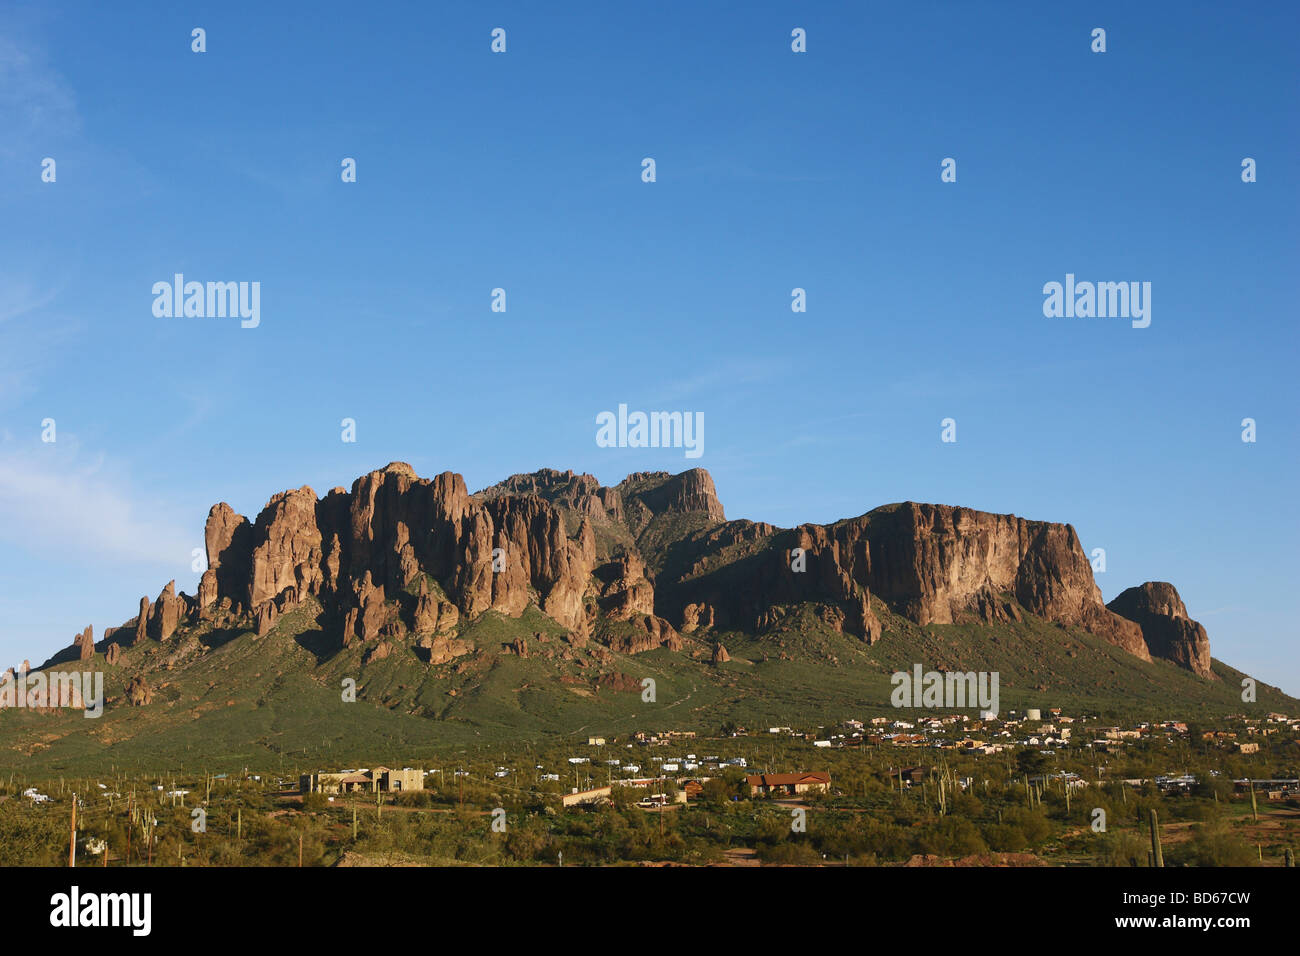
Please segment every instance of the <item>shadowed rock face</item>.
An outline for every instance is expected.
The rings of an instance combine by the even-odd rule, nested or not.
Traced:
[[[208,567],[200,584],[200,607],[204,608],[215,602],[218,594],[237,594],[248,585],[252,550],[252,527],[246,518],[237,514],[228,504],[222,503],[211,508],[205,527],[205,543]],[[247,603],[245,598],[240,603]]]
[[[681,606],[679,618],[687,629],[697,627],[702,608],[708,608],[720,625],[760,630],[772,623],[775,606],[809,601],[825,604],[824,620],[870,642],[878,638],[881,625],[869,606],[872,594],[909,619],[920,624],[1017,620],[1020,606],[1055,623],[1079,626],[1142,658],[1151,659],[1139,627],[1107,610],[1072,527],[946,506],[908,503],[883,508],[830,526],[805,525],[788,532],[749,522],[732,522],[693,540],[692,560],[675,581],[659,576],[659,594]],[[795,571],[797,550],[802,549],[803,571]],[[738,550],[747,556],[728,560]]]
[[[1206,678],[1214,679],[1208,637],[1203,625],[1190,619],[1181,599],[1173,585],[1163,582],[1148,582],[1124,591],[1107,606],[1110,610],[1138,624],[1152,655],[1172,661]]]
[[[210,509],[205,534],[209,562],[196,601],[167,588],[154,604],[142,599],[138,633],[165,640],[183,615],[256,621],[260,633],[271,633],[278,616],[310,594],[346,624],[338,642],[393,640],[404,634],[433,661],[462,652],[455,625],[491,610],[518,617],[531,602],[569,631],[568,642],[578,647],[610,622],[620,623],[609,646],[628,652],[684,645],[680,632],[713,642],[713,630],[761,631],[777,624],[794,605],[812,604],[819,620],[871,643],[882,633],[872,600],[919,624],[990,623],[1020,620],[1023,609],[1050,621],[1083,628],[1141,658],[1164,657],[1205,676],[1209,674],[1209,643],[1168,584],[1132,589],[1106,607],[1073,527],[942,505],[902,503],[839,522],[786,529],[749,521],[728,521],[707,471],[635,473],[614,487],[602,487],[594,477],[549,469],[510,478],[471,496],[461,475],[448,472],[423,480],[405,463],[392,463],[320,498],[307,486],[275,495],[252,523],[223,503]]]

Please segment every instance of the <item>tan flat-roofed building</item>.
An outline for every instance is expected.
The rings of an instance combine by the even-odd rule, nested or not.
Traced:
[[[300,775],[300,792],[305,793],[317,792],[331,794],[362,792],[401,792],[424,789],[423,770],[408,768],[397,771],[383,766],[367,770],[332,772],[319,772]]]

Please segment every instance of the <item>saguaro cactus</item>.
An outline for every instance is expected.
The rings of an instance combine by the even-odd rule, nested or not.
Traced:
[[[1153,866],[1158,867],[1164,867],[1159,829],[1158,816],[1156,809],[1152,808],[1149,812],[1150,827],[1151,831],[1152,857]]]

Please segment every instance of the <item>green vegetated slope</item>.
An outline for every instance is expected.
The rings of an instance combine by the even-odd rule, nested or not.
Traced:
[[[147,640],[127,650],[113,667],[97,655],[93,668],[104,671],[107,703],[103,716],[89,720],[78,711],[0,711],[0,770],[88,772],[97,768],[290,768],[312,762],[337,766],[409,761],[411,753],[434,753],[470,746],[521,743],[547,737],[613,736],[676,729],[713,733],[726,723],[762,731],[770,726],[817,727],[850,718],[892,713],[890,675],[920,663],[926,669],[998,672],[1002,712],[1029,706],[1125,718],[1194,720],[1243,711],[1240,673],[1216,660],[1217,681],[1206,681],[1167,662],[1144,662],[1082,631],[1062,628],[1027,614],[1021,623],[994,625],[915,625],[872,601],[885,633],[873,646],[825,627],[809,605],[790,607],[781,622],[761,637],[729,632],[686,641],[683,650],[620,655],[594,642],[575,649],[564,641],[562,629],[532,606],[517,620],[490,612],[459,630],[475,649],[445,664],[429,665],[408,645],[396,645],[386,659],[364,661],[374,642],[337,649],[339,626],[312,599],[283,617],[266,636],[188,628],[163,644]],[[1298,701],[1260,683],[1254,709],[1294,711]],[[132,707],[124,698],[126,682],[140,674],[152,690],[151,703]],[[716,641],[724,644],[732,660],[716,665],[709,661]],[[654,680],[654,702],[643,701],[642,680]],[[356,701],[343,701],[346,679],[356,681]],[[526,657],[507,647],[519,637],[526,642]]]

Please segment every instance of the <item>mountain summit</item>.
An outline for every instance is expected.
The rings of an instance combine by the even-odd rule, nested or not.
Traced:
[[[620,653],[682,648],[682,634],[764,633],[803,605],[825,626],[871,644],[881,637],[880,605],[915,624],[1008,624],[1028,613],[1053,624],[1080,628],[1143,660],[1164,659],[1212,681],[1208,638],[1169,583],[1146,583],[1106,605],[1072,526],[940,505],[907,502],[880,507],[857,518],[785,529],[746,520],[728,521],[708,471],[636,473],[610,488],[588,475],[547,469],[514,477],[470,495],[461,476],[450,471],[424,480],[406,463],[394,462],[320,498],[309,486],[274,495],[252,522],[222,502],[211,509],[204,532],[208,564],[195,597],[177,593],[171,582],[154,601],[142,597],[139,615],[102,642],[166,641],[186,623],[269,632],[280,617],[310,597],[318,601],[334,625],[335,647],[411,645],[428,660],[447,661],[470,649],[456,638],[459,626],[491,610],[515,619],[531,604],[565,630],[568,644],[580,647],[592,640]],[[83,635],[74,648],[84,661],[90,640]]]

